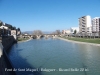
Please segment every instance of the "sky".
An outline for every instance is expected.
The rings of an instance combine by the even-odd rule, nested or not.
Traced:
[[[93,18],[96,17],[100,17],[100,0],[0,0],[0,20],[4,22],[12,25],[18,28],[18,26],[21,30],[22,31],[32,31],[36,30],[49,31],[61,30],[66,29],[70,29],[70,27],[76,27],[80,26],[78,24],[78,18],[86,15],[90,15],[92,19]]]

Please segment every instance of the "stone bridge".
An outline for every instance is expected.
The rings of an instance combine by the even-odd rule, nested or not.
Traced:
[[[46,38],[50,37],[54,38],[58,35],[56,34],[44,34],[45,39]]]
[[[33,39],[34,37],[38,39],[42,37],[48,38],[49,37],[55,38],[57,35],[58,34],[45,34],[41,35],[33,35]]]
[[[29,38],[38,39],[42,37],[49,38],[49,37],[56,38],[54,37],[58,36],[58,34],[45,34],[41,35],[22,35],[23,38]],[[60,36],[60,35],[59,34],[59,36]]]

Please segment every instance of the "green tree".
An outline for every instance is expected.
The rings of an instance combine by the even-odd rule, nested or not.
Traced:
[[[12,26],[11,30],[16,30],[16,27],[14,26]]]
[[[76,34],[77,32],[75,29],[73,34]]]
[[[1,21],[0,25],[1,27],[3,23]]]
[[[17,28],[18,31],[20,31],[20,28]]]
[[[12,25],[7,28],[12,29]]]
[[[76,38],[76,35],[77,31],[75,30],[74,29],[74,33],[73,33]]]

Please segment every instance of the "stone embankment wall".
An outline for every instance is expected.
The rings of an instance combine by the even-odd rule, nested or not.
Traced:
[[[16,41],[13,36],[8,36],[10,37],[3,37],[2,40],[2,44],[4,48],[4,50],[8,51],[9,49]]]
[[[13,67],[6,53],[9,49],[16,41],[13,36],[8,36],[10,37],[6,37],[0,38],[0,75],[17,75],[13,72],[9,72],[5,71],[5,68],[9,68],[7,69],[13,68]]]
[[[1,42],[0,43],[0,75],[10,75],[10,73],[6,71],[5,72],[6,65],[7,67],[5,60],[4,61],[4,57],[3,53],[4,55],[3,50],[3,46]]]

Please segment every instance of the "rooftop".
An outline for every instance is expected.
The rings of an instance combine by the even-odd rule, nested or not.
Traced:
[[[84,16],[83,16],[79,18],[78,19],[89,16],[90,18],[90,15],[86,15]]]

